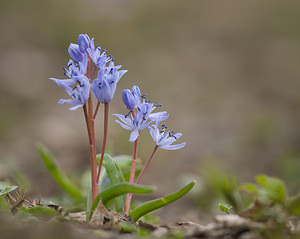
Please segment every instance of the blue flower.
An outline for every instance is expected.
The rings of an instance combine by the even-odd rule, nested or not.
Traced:
[[[129,89],[125,89],[124,91],[123,89],[122,96],[123,102],[125,106],[128,110],[133,110],[136,105],[136,101],[134,96],[130,90]]]
[[[144,129],[148,126],[155,120],[159,117],[162,121],[168,118],[167,112],[166,111],[154,113],[151,112],[156,108],[152,103],[144,103],[146,102],[142,103],[140,107],[137,107],[137,110],[135,114],[131,111],[126,115],[125,116],[121,114],[112,114],[117,117],[122,121],[116,120],[117,123],[121,125],[124,129],[132,131],[129,141],[134,142],[137,138],[139,135],[140,131]]]
[[[139,132],[144,129],[152,123],[154,121],[150,121],[148,122],[142,118],[143,117],[137,116],[133,117],[132,114],[129,114],[125,116],[121,114],[112,114],[115,116],[119,118],[122,122],[121,122],[118,120],[116,120],[117,123],[121,125],[124,129],[132,131],[130,135],[130,139],[129,140],[130,142],[134,142],[138,137],[139,136]]]
[[[166,133],[165,134],[165,129],[168,128],[164,125],[162,126],[162,130],[160,131],[158,127],[161,120],[159,117],[156,121],[156,124],[148,127],[149,130],[152,137],[154,141],[157,146],[163,149],[170,150],[176,150],[181,148],[185,146],[186,144],[186,142],[180,144],[174,145],[170,145],[173,143],[180,137],[183,135],[181,133],[173,134],[172,130]]]
[[[111,101],[113,99],[117,84],[120,79],[127,71],[128,70],[124,70],[118,71],[118,69],[122,66],[114,66],[114,62],[110,62],[109,66],[103,69],[99,70],[97,78],[92,82],[92,89],[96,99],[102,103],[107,103]]]
[[[122,96],[123,102],[126,108],[130,110],[132,110],[136,107],[140,107],[141,103],[141,94],[140,90],[138,86],[133,86],[132,90],[131,91],[128,89],[123,90]]]
[[[88,35],[86,34],[80,34],[78,38],[78,43],[79,49],[82,53],[86,53],[88,48],[92,47],[91,46],[91,41]]]
[[[73,60],[69,60],[68,65],[68,70],[65,66],[64,69],[64,74],[66,75],[75,81],[74,83],[78,80],[78,76],[80,78],[81,76],[86,74],[87,68],[87,61],[88,63],[87,57],[87,53],[83,54],[83,58],[81,62],[75,63],[74,64]]]
[[[78,45],[73,43],[71,43],[68,49],[69,54],[74,61],[77,62],[81,62],[83,59],[83,54],[80,50]]]
[[[64,87],[67,92],[73,99],[61,99],[58,103],[60,104],[67,103],[73,106],[69,109],[71,110],[75,110],[85,105],[89,98],[90,88],[91,87],[88,79],[86,76],[82,76],[79,80],[78,78],[78,84],[72,88],[73,87],[69,87],[75,82],[71,79],[65,80],[59,80],[54,78],[50,78],[59,85],[59,86]]]
[[[94,43],[94,39],[93,38],[90,42],[90,46],[87,50],[92,60],[97,67],[101,69],[106,67],[106,64],[111,61],[113,61],[113,57],[111,55],[107,55],[107,51],[103,49],[101,54],[101,48],[98,46],[97,45],[95,49]]]

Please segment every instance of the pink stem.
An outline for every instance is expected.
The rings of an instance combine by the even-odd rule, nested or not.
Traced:
[[[95,136],[94,124],[93,113],[93,104],[91,95],[90,91],[89,98],[87,103],[88,107],[88,110],[85,104],[83,107],[84,113],[87,127],[88,131],[89,141],[90,147],[90,151],[91,171],[92,191],[92,201],[95,201],[94,200],[98,194],[98,184],[96,180],[97,178],[97,163],[96,159]],[[90,64],[90,56],[88,59],[86,76],[89,80],[91,83],[91,80],[89,76]]]
[[[156,151],[158,147],[156,144],[152,152],[143,168],[138,177],[135,183],[138,184],[145,170],[150,162]]]
[[[96,107],[93,117],[93,120],[95,120],[97,114],[99,109],[100,103],[98,100]]]
[[[104,131],[103,140],[101,156],[100,162],[98,170],[97,179],[97,183],[99,180],[100,174],[103,162],[103,158],[104,158],[106,144],[107,138],[108,125],[109,109],[109,103],[105,103],[105,107],[104,120]]]
[[[96,179],[97,167],[96,160],[96,156],[95,139],[93,122],[89,119],[87,108],[85,104],[83,107],[86,123],[88,131],[89,140],[90,148],[90,154],[91,168],[91,172],[92,190],[92,198],[93,202],[94,200],[98,194],[98,187]]]
[[[132,164],[130,176],[129,183],[131,183],[133,184],[134,182],[136,167],[137,149],[139,136],[135,141],[134,143],[133,154]],[[129,215],[131,199],[133,194],[129,193],[126,195],[125,208],[125,212],[128,216]]]

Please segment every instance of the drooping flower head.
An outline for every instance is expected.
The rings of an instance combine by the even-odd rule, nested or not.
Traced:
[[[103,69],[99,70],[97,78],[92,82],[92,89],[96,99],[102,103],[107,103],[109,102],[113,99],[117,84],[122,76],[128,71],[126,70],[119,70],[121,67],[121,65],[117,66],[114,66],[114,62],[110,62],[109,66]]]
[[[175,132],[171,131],[165,132],[165,131],[167,127],[164,125],[162,125],[162,130],[159,130],[159,125],[161,121],[161,118],[157,118],[156,120],[156,124],[148,127],[150,134],[154,141],[157,146],[163,149],[170,150],[176,150],[181,148],[185,146],[186,144],[186,142],[180,144],[174,145],[172,145],[178,138],[182,136],[182,134],[181,133],[173,134]]]

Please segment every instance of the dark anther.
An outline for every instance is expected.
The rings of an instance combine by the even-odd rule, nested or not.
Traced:
[[[134,111],[129,111],[129,112],[126,116],[125,114],[125,118],[129,117],[129,115]]]
[[[139,107],[137,107],[138,111],[141,111]]]
[[[73,63],[71,61],[68,65],[69,68]]]
[[[173,137],[177,140],[177,137],[174,135],[170,136]]]
[[[78,86],[74,86],[72,90],[74,91],[77,87]]]
[[[113,84],[114,82],[115,81],[111,81],[110,84]]]
[[[71,93],[71,98],[72,96],[75,100],[76,96],[74,92],[72,95]]]
[[[112,74],[114,68],[111,68],[109,72],[109,74]]]
[[[146,95],[144,94],[140,96],[142,97],[141,98],[145,99],[146,97]]]
[[[162,104],[155,104],[155,107],[162,107]]]
[[[163,130],[161,131],[160,132],[160,133],[164,133],[164,130]]]

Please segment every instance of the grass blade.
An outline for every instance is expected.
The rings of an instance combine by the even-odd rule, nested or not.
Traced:
[[[138,185],[126,183],[119,183],[121,184],[113,185],[103,190],[95,199],[93,203],[90,211],[87,215],[87,221],[88,221],[92,218],[93,212],[96,208],[99,203],[101,197],[103,204],[107,203],[114,198],[127,193],[135,193],[139,194],[150,193],[156,190],[156,187],[152,186],[148,186]]]
[[[79,188],[61,171],[55,162],[52,156],[46,147],[41,144],[37,144],[37,150],[45,165],[48,171],[53,178],[60,187],[71,197],[76,200],[82,200],[83,197]]]
[[[162,198],[157,199],[149,201],[139,206],[133,210],[130,214],[131,217],[135,222],[141,217],[152,211],[165,206],[179,199],[189,192],[193,187],[195,185],[196,181],[192,181],[192,182],[188,184],[177,192],[170,194]]]

